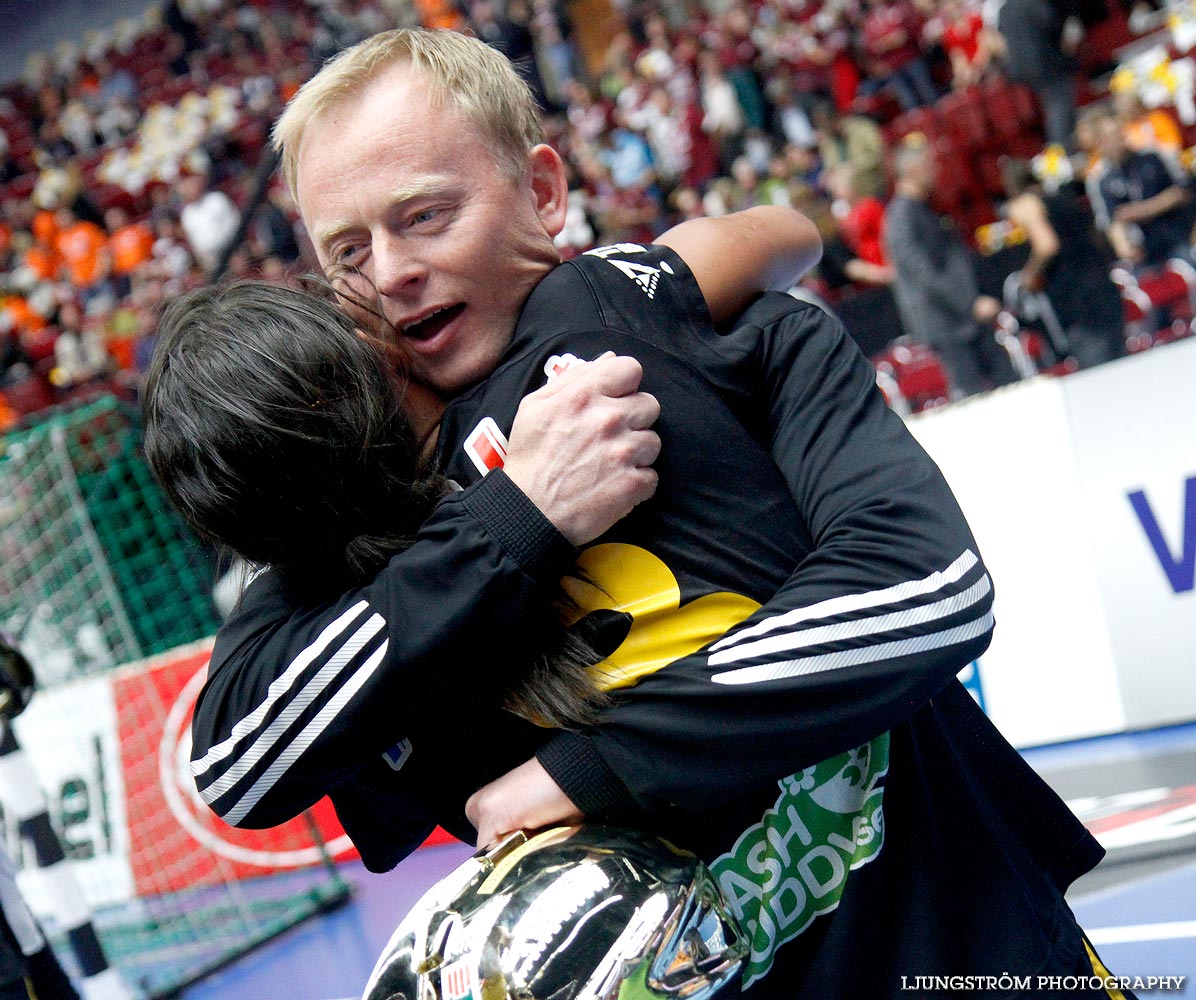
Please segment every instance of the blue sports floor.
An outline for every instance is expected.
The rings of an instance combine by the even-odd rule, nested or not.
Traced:
[[[1120,735],[1025,751],[1027,759],[1052,784],[1105,845],[1109,853],[1099,868],[1079,881],[1069,896],[1073,908],[1110,970],[1119,976],[1186,976],[1183,995],[1196,996],[1196,723],[1143,733]],[[182,1000],[241,1000],[248,997],[293,1000],[336,1000],[356,998],[394,926],[424,888],[470,853],[463,844],[422,850],[386,875],[371,875],[355,864],[344,866],[344,873],[355,885],[354,901],[336,912],[313,920],[183,993]]]

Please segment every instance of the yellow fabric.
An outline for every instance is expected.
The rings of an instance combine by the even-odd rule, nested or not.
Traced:
[[[1095,974],[1105,979],[1109,978],[1111,974],[1098,957],[1085,937],[1084,942],[1085,949],[1090,961]],[[1115,989],[1105,990],[1112,1000],[1125,1000],[1124,994],[1121,990]]]
[[[714,641],[761,606],[743,595],[721,592],[704,595],[682,606],[679,583],[666,564],[646,549],[623,543],[607,543],[584,550],[577,563],[588,581],[569,576],[561,584],[583,614],[604,609],[628,613],[634,619],[628,636],[613,654],[590,669],[599,687],[605,690],[631,686],[644,677]]]

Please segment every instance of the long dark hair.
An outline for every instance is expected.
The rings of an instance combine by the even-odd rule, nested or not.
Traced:
[[[352,322],[330,299],[265,282],[244,281],[192,291],[172,300],[164,310],[144,390],[145,452],[151,469],[177,510],[200,535],[228,547],[251,563],[274,566],[297,586],[337,586],[373,576],[395,552],[402,550],[444,492],[444,482],[423,465],[383,344],[359,334]]]
[[[189,292],[169,302],[160,320],[157,343],[144,386],[145,452],[150,468],[174,506],[197,533],[256,564],[273,567],[298,594],[325,599],[373,578],[393,555],[405,549],[446,490],[447,483],[421,460],[417,440],[401,406],[403,380],[396,375],[396,357],[385,335],[364,335],[323,286],[321,295],[258,281],[242,281]],[[591,723],[605,700],[586,671],[599,657],[585,641],[564,630],[544,637],[547,652],[536,660],[503,702],[509,710],[561,729]]]

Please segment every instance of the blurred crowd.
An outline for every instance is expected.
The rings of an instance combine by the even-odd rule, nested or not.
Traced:
[[[1190,63],[1158,4],[1094,0],[695,0],[579,5],[543,0],[172,0],[145,15],[30,60],[24,79],[0,91],[0,429],[86,392],[135,393],[164,298],[225,273],[290,281],[313,265],[290,198],[270,167],[268,128],[289,97],[328,55],[380,29],[420,24],[472,32],[508,55],[525,74],[543,107],[549,140],[564,154],[571,175],[570,214],[558,245],[566,257],[596,245],[649,240],[677,221],[767,203],[793,205],[817,221],[827,246],[822,264],[797,290],[838,311],[877,367],[890,400],[915,408],[964,396],[1042,370],[1069,372],[1190,331],[1193,288],[1189,141]],[[1156,42],[1164,53],[1149,65],[1121,63],[1119,52]],[[938,375],[915,393],[900,384],[921,358]],[[584,7],[604,12],[573,24],[569,12]]]

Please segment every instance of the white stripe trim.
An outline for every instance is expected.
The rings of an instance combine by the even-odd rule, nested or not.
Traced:
[[[201,797],[210,806],[233,787],[279,743],[298,717],[326,690],[345,666],[359,655],[364,646],[385,627],[385,620],[375,613],[357,630],[308,682],[305,686],[226,772],[201,791]]]
[[[862,610],[931,593],[957,581],[980,560],[970,549],[966,551],[943,571],[937,571],[920,580],[903,582],[880,590],[831,598],[805,608],[794,609],[727,636],[710,647],[714,650],[809,620]]]
[[[375,671],[385,656],[388,648],[388,641],[382,644],[324,706],[286,750],[278,757],[252,787],[223,818],[232,825],[238,824],[295,761],[327,727]]]
[[[722,684],[750,684],[834,670],[850,666],[906,656],[968,641],[991,629],[995,621],[991,611],[980,618],[952,629],[904,640],[781,662],[741,668],[713,675],[712,681]]]
[[[227,757],[238,743],[260,726],[278,700],[286,694],[297,676],[315,659],[369,607],[368,602],[363,600],[349,609],[324,629],[313,643],[300,652],[281,675],[270,683],[266,699],[251,713],[235,724],[229,737],[221,743],[214,746],[199,760],[192,760],[190,766],[193,777],[199,778],[214,764]]]
[[[811,628],[797,632],[790,632],[744,644],[710,655],[708,662],[712,667],[742,661],[753,657],[763,656],[837,642],[846,639],[885,633],[928,623],[961,611],[979,602],[991,592],[991,581],[986,573],[982,578],[966,590],[931,604],[919,606],[902,611]]]

